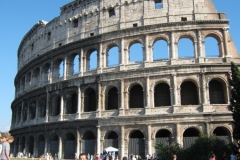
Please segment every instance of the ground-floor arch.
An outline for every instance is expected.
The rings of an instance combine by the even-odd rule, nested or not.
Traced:
[[[128,151],[128,154],[138,154],[142,157],[145,157],[145,138],[143,133],[139,130],[136,130],[132,131],[129,135]]]

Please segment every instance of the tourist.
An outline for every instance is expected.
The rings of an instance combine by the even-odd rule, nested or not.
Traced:
[[[173,160],[177,160],[177,156],[174,154],[173,156]]]
[[[8,142],[8,135],[6,134],[2,136],[2,141],[1,139],[2,143],[2,149],[1,156],[1,160],[10,160],[10,155],[9,157],[10,149],[10,144]]]
[[[44,160],[43,157],[45,156],[41,155],[40,156],[38,160]]]
[[[122,159],[123,160],[128,160],[128,158],[124,156]]]
[[[101,160],[101,159],[97,153],[95,156],[95,160]]]
[[[81,153],[79,156],[79,160],[88,160],[88,155],[84,153]]]
[[[0,158],[1,160],[2,147],[2,135],[0,133]]]
[[[210,158],[209,160],[216,160],[216,157],[214,153],[211,153]]]
[[[230,160],[236,160],[236,156],[232,153],[230,156]]]

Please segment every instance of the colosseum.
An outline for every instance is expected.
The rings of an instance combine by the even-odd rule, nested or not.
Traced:
[[[27,153],[36,157],[47,152],[59,153],[61,158],[67,159],[74,158],[74,154],[83,152],[93,154],[103,152],[104,148],[111,146],[118,148],[118,154],[123,155],[134,153],[143,155],[155,153],[155,144],[160,143],[169,144],[178,143],[185,148],[192,144],[200,134],[214,134],[229,143],[233,141],[232,134],[232,115],[229,109],[230,99],[230,87],[228,82],[231,75],[230,61],[240,64],[239,54],[229,33],[229,21],[224,12],[219,14],[211,0],[75,0],[61,7],[60,15],[49,22],[42,20],[35,24],[24,36],[18,48],[18,70],[15,80],[15,98],[11,105],[12,115],[11,134],[16,138],[11,150],[14,155],[26,149]],[[217,43],[210,48],[216,48],[216,52],[206,52],[209,37]],[[190,42],[189,46],[184,46],[187,53],[179,52],[182,41]]]

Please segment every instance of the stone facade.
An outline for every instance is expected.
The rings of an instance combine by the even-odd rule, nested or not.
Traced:
[[[240,63],[239,55],[228,31],[229,21],[224,13],[218,13],[211,0],[183,0],[179,1],[171,0],[76,0],[61,7],[61,15],[49,22],[40,21],[24,36],[18,50],[18,72],[15,79],[15,99],[12,103],[12,119],[11,132],[15,139],[12,150],[14,154],[25,149],[36,157],[47,152],[55,153],[60,152],[62,158],[74,158],[74,153],[88,152],[93,153],[102,153],[103,149],[111,144],[119,149],[119,154],[123,156],[133,152],[143,155],[155,153],[155,143],[178,143],[185,147],[189,146],[200,133],[207,134],[215,134],[228,141],[232,141],[232,116],[229,110],[230,88],[228,81],[230,77],[230,62]],[[191,41],[193,45],[192,57],[182,58],[179,54],[179,42],[183,38]],[[154,47],[157,41],[164,41],[167,45],[167,59],[154,59]],[[206,53],[205,41],[209,36],[218,42],[218,56],[212,57]],[[142,62],[131,61],[132,52],[131,47],[140,43]],[[109,66],[110,50],[116,46],[119,64],[115,66]],[[91,68],[92,62],[92,56],[95,52],[97,57],[95,70]],[[140,147],[132,147],[138,143]]]

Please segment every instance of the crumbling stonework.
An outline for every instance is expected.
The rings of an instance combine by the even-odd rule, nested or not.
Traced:
[[[61,7],[61,15],[49,22],[40,21],[25,35],[20,44],[18,51],[18,72],[15,79],[16,92],[15,99],[12,104],[12,121],[11,132],[15,138],[13,148],[14,154],[25,149],[36,157],[47,152],[55,153],[60,152],[62,158],[74,158],[74,153],[89,152],[93,154],[102,152],[105,147],[112,145],[119,149],[119,154],[126,155],[133,152],[143,155],[155,153],[155,143],[178,143],[187,148],[200,133],[209,134],[215,134],[228,142],[232,141],[232,116],[229,110],[230,88],[228,81],[230,77],[230,62],[240,63],[239,55],[228,31],[229,21],[224,13],[218,13],[211,0],[163,0],[159,1],[149,0],[76,0]],[[178,47],[180,39],[189,39],[193,45],[192,57],[183,58],[179,54]],[[168,59],[154,59],[154,45],[162,39],[167,45]],[[205,40],[208,36],[214,38],[218,44],[218,56],[212,57],[207,54],[205,48]],[[135,44],[141,44],[142,62],[131,61],[131,47]],[[118,48],[119,63],[115,66],[110,66],[108,57],[113,46]],[[91,56],[95,52],[97,56],[97,69],[91,69]],[[130,144],[140,144],[141,148],[135,148]]]

